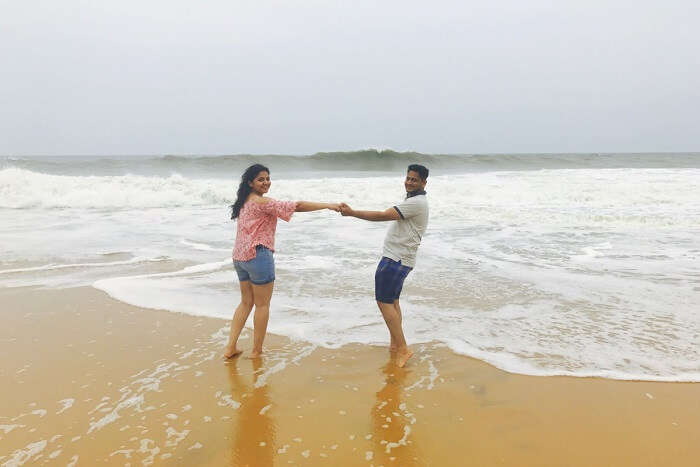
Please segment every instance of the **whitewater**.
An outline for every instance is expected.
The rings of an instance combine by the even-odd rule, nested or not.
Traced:
[[[408,277],[402,297],[405,331],[410,343],[438,342],[458,353],[483,360],[510,372],[535,375],[564,375],[664,381],[700,381],[700,163],[699,154],[444,156],[367,151],[309,156],[138,157],[3,158],[0,164],[0,287],[94,287],[121,301],[142,307],[229,319],[240,296],[230,257],[236,228],[228,213],[242,168],[258,159],[270,166],[273,183],[269,196],[281,199],[344,202],[361,209],[386,209],[402,199],[405,166],[415,161],[433,168],[427,187],[431,216],[415,269]],[[322,346],[337,347],[350,343],[386,345],[389,336],[373,301],[373,276],[387,224],[366,222],[329,212],[296,213],[290,223],[278,223],[276,263],[277,273],[269,331]]]

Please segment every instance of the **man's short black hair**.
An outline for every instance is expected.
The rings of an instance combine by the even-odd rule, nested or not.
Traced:
[[[429,174],[429,170],[425,166],[417,164],[411,164],[410,166],[409,164],[407,171],[413,171],[418,173],[420,177],[423,181],[427,180]]]

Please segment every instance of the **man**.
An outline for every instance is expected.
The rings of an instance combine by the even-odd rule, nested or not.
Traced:
[[[402,317],[399,298],[405,278],[415,265],[416,253],[427,227],[429,214],[425,188],[429,171],[426,167],[416,164],[408,165],[407,175],[404,184],[407,194],[403,202],[384,211],[356,211],[346,204],[341,202],[341,212],[343,216],[350,216],[369,221],[394,221],[388,231],[384,240],[383,253],[375,274],[375,298],[391,335],[390,351],[395,352],[397,365],[402,368],[413,353],[407,346],[402,327]]]

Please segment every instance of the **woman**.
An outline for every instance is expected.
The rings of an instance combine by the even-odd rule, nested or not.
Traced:
[[[237,219],[237,232],[233,255],[234,266],[240,282],[241,301],[236,309],[232,320],[229,340],[223,355],[226,359],[239,355],[242,351],[237,349],[237,340],[254,305],[255,306],[253,347],[250,357],[255,358],[261,356],[269,315],[269,307],[275,279],[274,260],[274,236],[278,217],[288,222],[294,212],[304,212],[328,209],[339,212],[339,204],[320,203],[303,201],[279,201],[264,196],[269,190],[271,184],[269,168],[257,163],[247,168],[242,176],[235,203],[231,205],[232,219]]]

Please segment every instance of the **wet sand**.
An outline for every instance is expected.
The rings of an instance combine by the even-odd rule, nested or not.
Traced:
[[[613,381],[595,378],[535,377],[510,374],[437,345],[414,345],[415,355],[404,370],[392,365],[386,348],[354,345],[328,350],[270,334],[266,342],[266,356],[260,360],[239,358],[226,362],[219,359],[229,322],[144,309],[123,304],[90,287],[60,290],[0,289],[0,342],[2,393],[0,400],[0,465],[42,464],[73,465],[230,465],[235,466],[300,465],[448,466],[479,465],[585,466],[596,465],[637,466],[657,465],[696,466],[700,455],[700,384]],[[246,330],[240,346],[250,349],[250,332]]]

